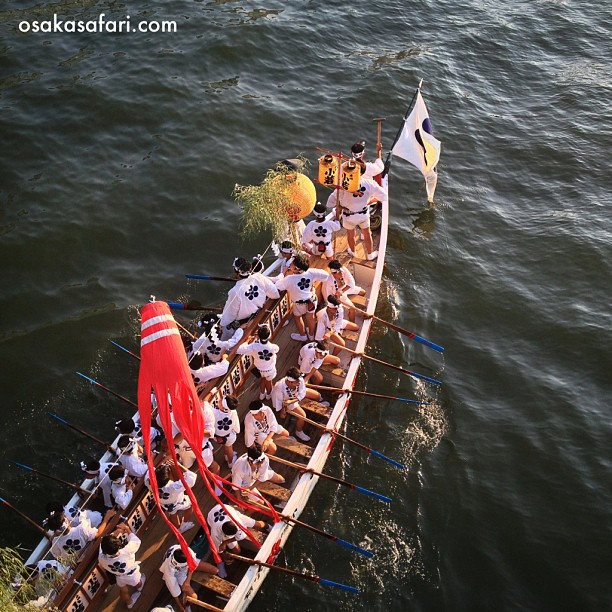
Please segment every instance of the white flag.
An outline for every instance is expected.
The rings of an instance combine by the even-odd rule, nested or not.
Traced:
[[[432,203],[437,181],[437,172],[436,167],[440,157],[441,143],[433,135],[432,125],[423,99],[419,89],[413,109],[405,122],[401,133],[392,150],[392,154],[402,158],[411,163],[421,171],[425,178],[428,201]]]

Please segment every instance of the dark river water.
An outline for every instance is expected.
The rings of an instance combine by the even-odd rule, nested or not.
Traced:
[[[224,300],[227,284],[186,281],[184,273],[227,275],[234,256],[264,251],[269,235],[244,241],[239,236],[240,210],[231,195],[235,184],[257,184],[274,161],[302,153],[314,162],[317,147],[346,150],[362,136],[374,153],[375,117],[384,117],[383,142],[386,154],[419,81],[442,149],[435,205],[427,205],[421,173],[400,159],[394,160],[390,180],[391,220],[384,286],[377,313],[446,347],[444,357],[377,324],[370,345],[373,354],[444,381],[432,404],[421,407],[362,398],[351,407],[348,434],[410,466],[405,474],[338,444],[327,470],[394,498],[390,507],[321,481],[303,517],[377,553],[371,561],[303,532],[294,532],[285,552],[286,563],[362,588],[358,596],[277,575],[269,577],[252,610],[487,610],[612,610],[612,453],[611,174],[612,4],[603,1],[537,0],[526,2],[424,0],[413,2],[118,0],[0,0],[0,262],[1,496],[39,521],[47,500],[70,496],[62,485],[25,474],[6,460],[19,460],[72,481],[78,477],[77,461],[102,449],[47,416],[52,411],[102,438],[111,439],[115,419],[131,414],[131,407],[77,377],[78,370],[134,400],[138,365],[109,340],[137,349],[138,309],[152,293],[163,300],[189,299],[216,305]],[[54,18],[96,20],[102,12],[107,20],[176,21],[176,33],[23,32],[35,22]],[[399,373],[368,362],[359,379],[361,389],[413,398],[425,390]],[[32,547],[39,536],[5,506],[0,509],[0,545]]]

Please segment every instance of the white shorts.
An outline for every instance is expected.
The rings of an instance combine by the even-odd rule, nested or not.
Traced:
[[[361,214],[353,214],[348,216],[342,215],[342,224],[345,229],[349,230],[353,230],[357,227],[364,229],[370,228],[370,216],[368,212]]]
[[[174,504],[173,503],[170,510],[162,504],[161,506],[166,514],[170,515],[174,515],[181,511],[187,510],[191,508],[192,504],[190,498],[185,494],[181,500]]]
[[[210,467],[214,460],[213,449],[212,444],[208,441],[202,449],[202,456],[204,463],[206,467]]]
[[[235,431],[231,431],[230,433],[225,436],[221,436],[219,435],[215,436],[216,442],[223,446],[232,446],[236,440],[237,439],[237,435]],[[218,441],[223,437],[223,441]]]
[[[262,370],[258,368],[262,378],[266,380],[273,381],[277,374],[276,366],[271,369],[266,370]]]
[[[141,577],[140,566],[139,568],[140,563],[138,561],[138,566],[136,570],[132,573],[128,575],[123,574],[117,575],[115,573],[116,579],[116,583],[118,587],[129,586],[135,587],[140,583]]]
[[[316,311],[317,304],[317,300],[316,296],[310,300],[313,305],[314,303],[314,308],[310,311],[308,310],[309,303],[301,303],[293,302],[293,316],[301,316],[311,312],[314,315]]]

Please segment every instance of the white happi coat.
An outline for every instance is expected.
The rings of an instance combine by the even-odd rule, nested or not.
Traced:
[[[298,386],[294,389],[289,388],[286,383],[286,376],[276,382],[273,387],[271,396],[274,409],[278,412],[282,409],[284,401],[294,400],[296,404],[306,396],[306,386],[303,378],[300,378]]]
[[[334,309],[334,315],[330,316],[327,308],[324,308],[317,312],[317,325],[315,333],[315,340],[319,341],[323,339],[325,335],[330,332],[340,334],[342,330],[346,326],[347,322],[344,318],[344,309],[341,304],[337,309]]]
[[[119,587],[127,585],[136,585],[140,580],[140,562],[136,561],[136,553],[139,549],[141,545],[141,541],[134,533],[130,533],[125,546],[119,550],[115,556],[106,555],[100,548],[98,559],[99,565],[106,571],[115,575],[117,579],[117,584]]]
[[[226,327],[234,321],[246,319],[260,310],[263,306],[268,298],[278,299],[279,295],[278,291],[275,286],[269,278],[260,273],[254,273],[248,277],[237,281],[234,287],[229,291],[227,300],[222,313],[220,321],[221,325]]]
[[[270,407],[264,405],[262,408],[264,412],[264,417],[261,422],[254,418],[250,412],[246,414],[244,421],[244,430],[245,446],[250,447],[255,442],[262,444],[270,432],[277,433],[283,429],[278,423],[276,418]]]
[[[240,527],[250,529],[256,524],[256,520],[243,514],[233,507],[225,504],[226,511],[220,504],[216,504],[209,512],[206,519],[210,529],[211,538],[217,550],[225,540],[232,539],[237,541],[245,539],[247,535]],[[222,525],[229,521],[237,523],[238,532],[233,536],[228,536],[222,532]],[[235,543],[230,543],[227,548],[235,548]]]
[[[179,598],[182,591],[182,586],[186,581],[189,571],[187,563],[179,564],[174,560],[174,552],[182,547],[178,544],[170,547],[164,556],[164,559],[159,569],[163,576],[163,579],[172,597]],[[196,564],[200,562],[191,548],[187,549],[191,557]]]
[[[293,302],[302,302],[308,300],[316,300],[314,289],[315,282],[320,281],[322,282],[327,280],[329,273],[320,269],[312,268],[299,274],[291,274],[278,281],[276,285],[279,290],[286,290]]]
[[[250,356],[255,366],[263,375],[274,370],[276,366],[277,353],[279,352],[279,346],[271,342],[267,342],[254,341],[254,342],[241,344],[237,349],[237,353]]]
[[[252,469],[248,459],[247,452],[237,459],[232,467],[232,483],[243,488],[247,489],[254,485],[257,481],[264,482],[274,477],[275,473],[270,467],[270,461],[266,455],[263,461],[255,464]]]
[[[298,361],[299,363],[300,371],[305,375],[309,374],[313,368],[318,370],[323,363],[324,358],[317,358],[315,350],[317,343],[315,342],[311,342],[304,345],[300,350]]]

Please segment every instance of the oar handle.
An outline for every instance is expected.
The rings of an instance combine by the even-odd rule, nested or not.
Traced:
[[[360,592],[358,588],[352,586],[339,583],[326,579],[320,578],[319,583],[325,586],[327,586],[341,589],[355,594],[359,594]]]

